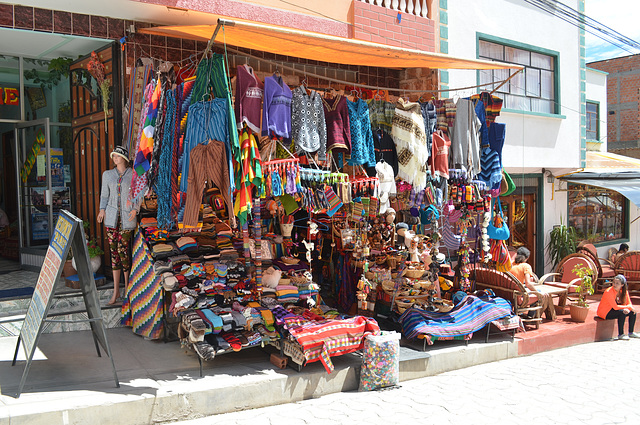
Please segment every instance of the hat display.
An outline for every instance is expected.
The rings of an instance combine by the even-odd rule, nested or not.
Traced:
[[[116,146],[112,152],[111,152],[110,156],[112,159],[114,155],[117,155],[123,158],[128,161],[129,161],[129,154],[127,149],[121,146]]]

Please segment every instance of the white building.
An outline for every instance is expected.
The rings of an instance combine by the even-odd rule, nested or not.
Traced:
[[[606,153],[606,73],[588,69],[585,63],[585,38],[583,29],[564,21],[559,17],[524,2],[460,0],[448,3],[448,10],[440,9],[440,41],[445,43],[445,53],[468,58],[493,59],[525,65],[525,70],[512,77],[506,84],[496,90],[495,95],[504,99],[503,109],[497,121],[506,124],[506,138],[503,150],[503,165],[518,187],[515,193],[503,199],[508,204],[514,247],[523,244],[532,250],[534,268],[537,272],[550,271],[551,265],[541,258],[553,226],[562,223],[574,224],[581,238],[597,245],[600,257],[605,257],[608,248],[630,240],[631,249],[637,248],[638,222],[632,222],[640,213],[638,207],[614,191],[588,186],[586,191],[576,191],[565,179],[572,173],[584,170],[611,173],[640,166],[636,160]],[[450,71],[440,72],[443,87],[452,89],[450,96],[467,96],[483,89],[473,89],[460,92],[453,89],[509,78],[509,71]],[[584,0],[573,0],[564,3],[577,11],[584,12]],[[596,207],[579,208],[580,203]]]

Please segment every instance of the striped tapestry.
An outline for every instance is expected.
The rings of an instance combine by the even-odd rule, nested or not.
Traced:
[[[151,255],[139,229],[137,229],[135,235],[133,244],[132,263],[130,282],[122,308],[122,325],[132,327],[134,333],[152,339],[160,339],[163,329],[163,297],[161,283],[161,278],[154,273]]]
[[[511,305],[505,300],[499,297],[483,299],[468,294],[464,299],[449,312],[445,313],[431,312],[415,308],[407,309],[399,319],[402,329],[402,334],[409,339],[415,339],[420,335],[424,335],[428,344],[432,344],[431,337],[451,337],[465,335],[475,332],[494,320],[511,316]]]

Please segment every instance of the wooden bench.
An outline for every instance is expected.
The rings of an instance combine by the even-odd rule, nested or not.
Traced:
[[[508,272],[502,272],[480,266],[477,266],[472,272],[472,277],[476,282],[476,289],[491,289],[496,295],[505,299],[511,303],[514,313],[521,316],[522,320],[525,325],[533,325],[537,330],[542,319],[541,317],[543,308],[540,301],[542,294],[535,291],[527,291],[523,284],[514,276]]]

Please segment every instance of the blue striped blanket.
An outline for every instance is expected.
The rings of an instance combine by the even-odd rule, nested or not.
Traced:
[[[406,338],[414,339],[421,335],[427,336],[427,341],[431,345],[431,337],[450,337],[468,335],[482,328],[490,322],[508,316],[512,314],[511,306],[505,299],[498,297],[481,299],[472,295],[468,295],[448,313],[430,312],[422,309],[412,308],[406,310],[399,320],[402,327],[402,333]]]

